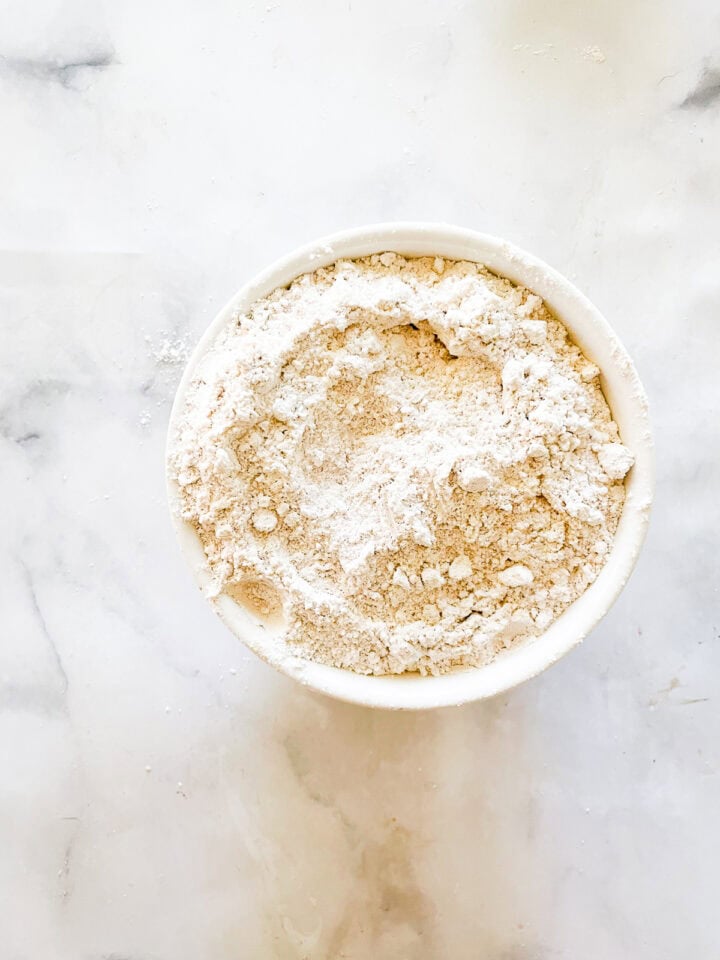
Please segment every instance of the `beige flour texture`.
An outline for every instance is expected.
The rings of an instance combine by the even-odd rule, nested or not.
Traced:
[[[303,276],[255,304],[225,328],[197,366],[170,448],[170,471],[179,488],[178,511],[199,533],[212,575],[210,597],[226,592],[260,619],[288,654],[364,673],[442,673],[457,665],[483,665],[514,643],[541,633],[595,580],[610,548],[624,501],[624,478],[634,459],[620,441],[593,364],[586,359],[539,297],[474,263],[383,254],[359,260],[345,260]]]

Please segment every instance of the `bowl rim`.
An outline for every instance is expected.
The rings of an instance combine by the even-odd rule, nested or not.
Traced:
[[[455,705],[496,696],[541,673],[580,643],[610,609],[632,572],[646,534],[654,490],[654,453],[646,395],[631,359],[605,317],[567,278],[538,258],[502,238],[445,223],[403,221],[368,225],[340,231],[305,244],[273,262],[241,287],[214,318],[192,352],[178,385],[168,424],[166,460],[166,484],[171,517],[181,549],[203,594],[210,580],[203,547],[192,525],[180,518],[174,506],[178,498],[177,486],[169,471],[167,457],[186,393],[197,365],[222,328],[250,304],[301,275],[340,260],[389,251],[410,256],[434,256],[478,262],[538,294],[570,332],[572,340],[600,367],[602,388],[622,437],[635,454],[635,463],[626,482],[626,498],[611,552],[597,579],[545,632],[508,650],[485,666],[459,669],[437,677],[414,674],[369,676],[290,656],[225,593],[211,600],[213,607],[227,627],[258,656],[301,684],[346,702],[389,709],[427,709]]]

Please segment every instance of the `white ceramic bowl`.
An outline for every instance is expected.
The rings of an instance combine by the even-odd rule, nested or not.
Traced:
[[[254,301],[291,282],[295,277],[343,258],[355,258],[390,250],[405,255],[432,255],[478,262],[537,293],[569,330],[575,342],[602,371],[601,383],[624,442],[635,454],[635,464],[626,481],[626,499],[612,550],[597,580],[543,634],[504,653],[486,667],[460,669],[440,677],[422,677],[416,674],[377,677],[361,675],[296,658],[280,657],[274,653],[264,628],[243,608],[223,594],[212,603],[223,621],[252,651],[301,683],[334,697],[368,706],[399,709],[423,709],[457,704],[494,696],[540,673],[585,638],[614,602],[630,575],[641,548],[648,522],[653,490],[653,454],[646,396],[629,356],[603,316],[568,280],[539,260],[503,240],[450,225],[405,222],[369,226],[344,231],[305,246],[274,263],[245,285],[216,317],[196,347],[180,383],[171,416],[170,435],[197,362],[226,323]],[[201,589],[210,581],[204,553],[193,527],[172,514],[180,544]],[[168,478],[168,493],[171,505],[178,495],[175,483]]]

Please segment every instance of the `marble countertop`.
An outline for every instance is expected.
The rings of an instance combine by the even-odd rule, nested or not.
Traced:
[[[718,323],[720,296],[720,13],[712,2],[457,2],[210,2],[3,0],[0,46],[0,442],[1,446],[0,839],[1,960],[616,960],[684,960],[720,956],[716,901],[720,872],[719,426]],[[254,658],[219,623],[196,591],[174,541],[164,501],[163,446],[169,406],[186,355],[220,306],[253,272],[300,243],[347,226],[390,219],[444,220],[505,236],[567,273],[604,311],[631,352],[650,396],[657,443],[658,489],[650,536],[633,578],[612,612],[586,643],[541,677],[496,701],[426,714],[375,713],[310,694]]]

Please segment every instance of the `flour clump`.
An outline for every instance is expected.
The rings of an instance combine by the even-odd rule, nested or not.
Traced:
[[[169,449],[170,474],[177,484],[177,511],[199,534],[211,575],[210,598],[226,593],[265,623],[286,654],[366,673],[443,673],[455,666],[483,665],[511,645],[541,633],[595,580],[608,554],[624,503],[624,479],[634,460],[622,443],[599,383],[599,371],[568,338],[567,331],[538,296],[474,263],[437,258],[405,258],[390,252],[358,260],[342,260],[299,278],[255,303],[226,325],[196,367]]]

